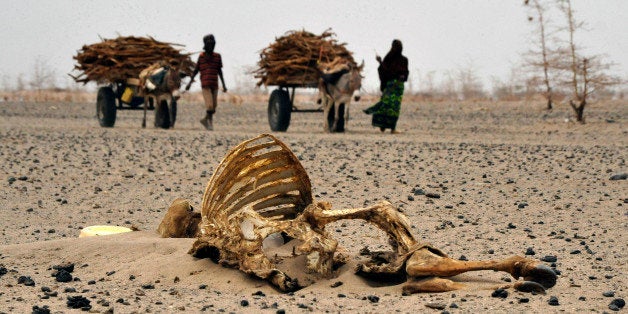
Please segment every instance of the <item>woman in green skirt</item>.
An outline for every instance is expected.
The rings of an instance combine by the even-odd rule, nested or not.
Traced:
[[[376,56],[376,59],[379,63],[378,71],[380,80],[380,89],[382,92],[381,101],[363,111],[373,115],[372,120],[372,125],[379,128],[383,133],[386,129],[390,129],[392,133],[396,133],[396,124],[399,116],[402,98],[404,90],[404,82],[406,82],[409,74],[408,67],[408,61],[406,57],[402,55],[402,45],[401,41],[394,39],[390,50],[382,61],[381,56]]]

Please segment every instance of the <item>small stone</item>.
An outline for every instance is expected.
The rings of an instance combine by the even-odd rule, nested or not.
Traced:
[[[441,196],[439,194],[435,193],[426,193],[425,196],[429,198],[434,198],[439,199]]]
[[[532,247],[528,247],[525,253],[525,255],[534,255],[536,254]]]
[[[30,278],[32,277],[26,276],[20,276],[18,279],[18,284],[23,284],[26,286],[35,286],[35,282]]]
[[[336,296],[339,298],[346,298],[346,295],[341,293],[340,293]]]
[[[74,263],[66,263],[64,264],[56,265],[52,267],[55,270],[59,270],[57,271],[63,270],[68,271],[66,272],[71,273],[73,272],[75,267]]]
[[[443,303],[439,303],[434,302],[430,303],[425,304],[426,307],[434,309],[443,310],[447,307],[447,305]]]
[[[330,285],[333,288],[335,288],[340,286],[344,283],[341,281],[337,281]]]
[[[626,304],[624,300],[620,298],[617,298],[610,302],[609,307],[610,310],[617,311],[623,308],[625,305]]]
[[[149,283],[150,284],[143,284],[141,287],[144,289],[153,289],[155,288],[154,285]]]
[[[542,256],[541,261],[552,263],[557,261],[557,257],[552,255],[548,255],[543,257]]]
[[[32,307],[32,314],[49,314],[51,313],[49,308],[48,305],[43,305],[45,306],[40,307],[36,305]]]
[[[267,296],[261,291],[259,290],[257,291],[251,295],[255,296],[260,296],[262,297]]]
[[[614,297],[615,295],[615,291],[610,290],[612,291],[607,291],[603,292],[603,296],[606,297]]]
[[[206,289],[207,287],[207,285],[205,284],[201,284],[200,286],[199,284],[199,289]]]
[[[73,277],[72,276],[69,272],[64,269],[60,269],[55,275],[55,280],[58,282],[68,282],[72,281]]]
[[[407,199],[409,200],[407,201],[414,201],[415,200],[413,196],[412,195],[408,195]]]
[[[249,306],[249,301],[247,300],[241,300],[240,303],[241,306],[245,307]]]
[[[84,297],[79,295],[80,296],[68,296],[67,299],[67,303],[66,303],[69,308],[87,310],[91,309],[90,300]]]
[[[372,295],[368,295],[367,298],[371,303],[378,303],[380,298],[378,296]]]
[[[628,179],[628,175],[627,173],[623,173],[621,174],[617,174],[610,177],[610,180],[626,180]]]
[[[527,298],[522,298],[517,302],[522,303],[528,303],[529,301],[529,299]]]
[[[552,306],[556,306],[560,305],[559,302],[558,298],[555,296],[551,296],[548,301],[548,304]]]
[[[491,295],[492,297],[501,298],[507,298],[508,296],[508,291],[507,291],[504,289],[499,288],[499,289],[494,290]]]

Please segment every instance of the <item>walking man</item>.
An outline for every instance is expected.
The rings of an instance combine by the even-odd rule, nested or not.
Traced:
[[[214,52],[216,42],[213,35],[210,34],[203,37],[204,46],[203,49],[204,51],[200,54],[190,81],[186,86],[186,90],[189,90],[193,82],[196,75],[200,72],[202,93],[206,107],[206,116],[200,120],[201,124],[208,130],[213,130],[213,123],[212,119],[217,107],[218,83],[218,78],[219,76],[223,88],[223,92],[227,92],[227,89],[225,85],[222,70],[222,65],[221,54]]]

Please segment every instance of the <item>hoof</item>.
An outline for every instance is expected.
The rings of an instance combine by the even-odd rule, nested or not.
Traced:
[[[514,288],[519,291],[524,292],[529,292],[541,294],[545,294],[545,288],[539,283],[532,281],[525,281],[523,282],[519,282],[515,283]]]
[[[556,284],[557,276],[555,272],[549,267],[543,264],[539,264],[534,267],[526,272],[523,277],[525,281],[532,281],[541,285],[546,289],[552,287]]]

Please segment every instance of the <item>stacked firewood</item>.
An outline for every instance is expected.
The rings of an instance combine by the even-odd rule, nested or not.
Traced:
[[[179,68],[181,72],[191,75],[194,68],[194,64],[189,55],[173,47],[182,45],[160,42],[150,37],[130,37],[119,37],[115,39],[103,39],[102,42],[83,46],[74,57],[77,63],[74,69],[80,73],[76,75],[71,75],[75,81],[85,83],[92,81],[99,83],[117,82],[132,78],[138,78],[141,71],[155,63],[159,62],[172,67]]]
[[[319,35],[302,30],[303,31],[290,31],[261,51],[257,69],[253,71],[254,77],[258,79],[257,85],[315,86],[319,78],[318,65],[343,59],[356,65],[351,52],[346,49],[346,43],[338,43],[333,32],[328,30]]]

